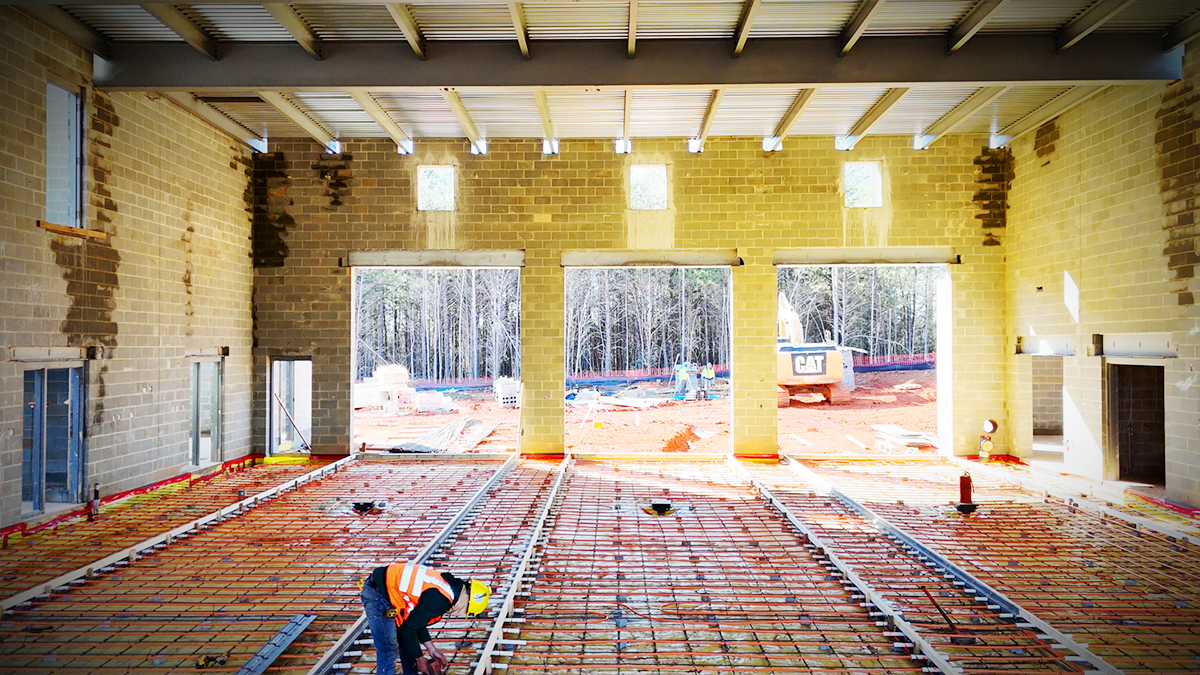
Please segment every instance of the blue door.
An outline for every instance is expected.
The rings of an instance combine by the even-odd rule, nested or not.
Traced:
[[[83,502],[83,385],[82,368],[58,368],[24,371],[23,455],[22,478],[22,511],[30,513],[44,512],[47,504]]]

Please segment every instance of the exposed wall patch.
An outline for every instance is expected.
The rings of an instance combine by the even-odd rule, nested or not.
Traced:
[[[975,217],[984,229],[984,246],[1000,245],[1000,241],[995,235],[996,230],[1006,227],[1008,195],[1014,175],[1013,155],[1008,148],[992,149],[984,147],[980,156],[975,158],[974,163],[978,168],[976,176],[977,190],[972,199],[978,210]]]
[[[1043,158],[1054,153],[1056,148],[1055,143],[1060,137],[1059,130],[1057,123],[1057,117],[1045,123],[1035,131],[1034,149],[1038,158]]]
[[[1155,138],[1160,179],[1160,194],[1164,207],[1163,227],[1167,234],[1167,241],[1163,253],[1173,281],[1172,290],[1180,307],[1195,304],[1194,294],[1189,289],[1190,280],[1194,278],[1196,266],[1200,263],[1200,230],[1196,222],[1196,201],[1200,193],[1200,148],[1197,137],[1200,121],[1197,116],[1200,95],[1196,94],[1191,86],[1178,84],[1163,93],[1160,107],[1156,114],[1157,129]]]
[[[285,234],[296,223],[287,210],[293,203],[287,192],[293,181],[287,172],[287,160],[282,152],[258,154],[254,159],[253,180],[253,194],[252,251],[254,268],[283,267],[290,250],[285,241]]]

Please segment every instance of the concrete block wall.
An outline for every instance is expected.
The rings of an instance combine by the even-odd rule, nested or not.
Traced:
[[[344,454],[350,442],[351,274],[338,261],[353,250],[474,249],[525,249],[526,266],[522,273],[522,364],[525,386],[522,447],[529,452],[563,452],[563,273],[559,263],[561,251],[645,248],[737,248],[745,264],[733,271],[735,451],[746,455],[776,452],[774,331],[776,291],[772,254],[779,248],[862,246],[954,246],[964,262],[950,269],[954,290],[954,451],[973,453],[981,419],[1004,417],[1004,232],[986,237],[978,215],[989,210],[977,202],[979,163],[987,139],[954,135],[919,153],[906,137],[866,137],[853,152],[836,152],[829,138],[790,138],[780,153],[763,153],[759,138],[708,139],[704,154],[688,154],[682,139],[636,140],[632,155],[615,155],[609,139],[563,140],[560,156],[543,157],[538,139],[490,139],[488,155],[472,156],[464,139],[420,139],[415,156],[397,156],[393,143],[379,139],[343,139],[344,155],[330,156],[308,139],[272,139],[272,153],[256,159],[255,261],[256,377],[263,378],[271,355],[311,355],[314,362],[314,450]],[[885,208],[869,214],[843,208],[839,184],[843,162],[882,160],[890,191]],[[636,163],[668,164],[671,186],[670,209],[652,219],[626,209],[626,167]],[[420,164],[451,164],[458,167],[456,210],[448,215],[417,212],[412,181]],[[265,396],[255,396],[255,445],[265,437]]]
[[[1032,394],[1031,399],[1032,427],[1034,435],[1058,435],[1062,434],[1063,418],[1063,401],[1062,386],[1063,378],[1062,357],[1052,356],[1031,357]]]
[[[134,488],[182,473],[189,464],[190,380],[189,352],[220,347],[231,349],[225,364],[223,458],[232,459],[249,453],[253,274],[250,257],[249,154],[234,141],[166,101],[140,93],[107,93],[90,89],[91,57],[61,36],[8,6],[0,9],[0,77],[3,81],[0,110],[0,261],[0,321],[4,327],[0,347],[104,347],[103,357],[87,363],[86,484],[101,483],[102,495]],[[52,234],[36,226],[45,213],[45,88],[48,77],[84,88],[86,178],[83,198],[87,228],[108,233],[107,239],[88,239]],[[11,361],[0,355],[0,527],[20,519],[23,370],[36,364]]]
[[[1038,144],[1034,133],[1013,143],[1015,177],[1010,195],[1006,313],[1009,353],[1018,335],[1071,337],[1076,355],[1064,357],[1064,433],[1068,441],[1067,468],[1097,479],[1117,477],[1111,450],[1104,388],[1106,359],[1088,354],[1093,334],[1170,332],[1179,358],[1151,361],[1165,367],[1167,498],[1200,504],[1200,310],[1196,306],[1198,235],[1195,214],[1200,118],[1196,90],[1200,68],[1195,52],[1185,55],[1185,79],[1168,87],[1156,85],[1112,87],[1051,122],[1036,135],[1054,142]],[[1009,369],[1028,368],[1019,363],[1024,357],[1009,357]],[[1030,396],[1030,390],[1010,392],[1013,397]]]

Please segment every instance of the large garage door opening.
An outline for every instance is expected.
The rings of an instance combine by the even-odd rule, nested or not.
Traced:
[[[565,273],[565,340],[566,378],[565,445],[576,452],[726,452],[731,450],[731,395],[729,375],[731,332],[731,277],[729,268],[662,267],[606,268],[568,268]]]
[[[518,268],[358,267],[354,269],[353,312],[353,336],[352,445],[357,450],[398,453],[513,451],[518,445],[520,382],[520,296]]]
[[[778,429],[781,452],[792,454],[902,454],[935,453],[938,430],[937,389],[938,316],[937,305],[939,281],[947,275],[946,265],[839,265],[831,266],[779,266],[778,277],[777,363]]]

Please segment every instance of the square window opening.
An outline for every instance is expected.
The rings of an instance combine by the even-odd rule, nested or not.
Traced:
[[[666,210],[668,206],[668,192],[667,167],[663,165],[636,165],[630,166],[629,179],[629,196],[630,210]]]
[[[881,208],[883,204],[883,186],[881,164],[877,162],[846,162],[844,166],[843,182],[844,190],[844,203],[846,208]]]
[[[79,95],[52,84],[46,84],[46,222],[69,227],[81,227],[81,115]]]
[[[455,207],[455,167],[451,166],[429,165],[418,166],[417,184],[418,211],[453,211]]]

